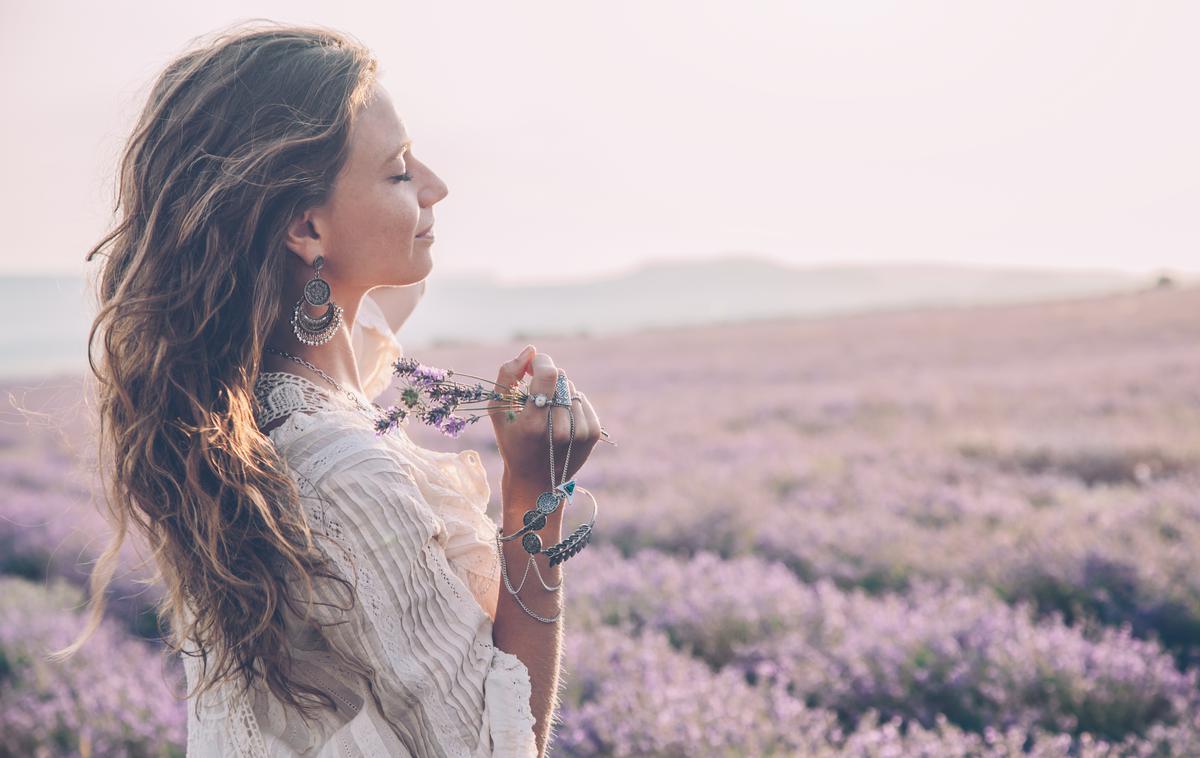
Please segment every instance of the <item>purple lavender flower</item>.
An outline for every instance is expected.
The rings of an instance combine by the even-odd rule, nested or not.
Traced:
[[[11,577],[0,577],[0,660],[5,663],[0,685],[0,755],[156,755],[181,754],[186,737],[186,703],[176,698],[184,685],[179,657],[170,659],[170,682],[163,680],[158,648],[128,636],[115,622],[107,619],[77,655],[60,662],[49,661],[44,654],[71,641],[83,624],[83,616],[73,609],[82,604],[82,591],[59,580],[44,584]]]
[[[445,418],[449,414],[449,410],[445,406],[439,405],[427,409],[424,415],[423,420],[430,425],[436,428],[441,428],[442,423]]]
[[[411,378],[414,384],[431,390],[439,382],[445,381],[447,376],[446,370],[421,364],[411,373]]]
[[[406,356],[398,359],[393,363],[394,373],[399,376],[407,376],[417,369],[420,364],[417,360],[411,357]]]
[[[401,391],[400,402],[414,415],[426,424],[451,437],[458,437],[466,425],[473,423],[490,411],[492,402],[500,402],[512,418],[511,408],[518,406],[522,401],[520,393],[499,391],[498,386],[486,387],[483,379],[472,385],[460,383],[455,377],[459,376],[480,379],[467,374],[458,374],[453,370],[440,368],[420,363],[410,357],[393,362],[394,375],[406,379],[407,385]],[[404,419],[379,422],[378,429],[384,434]],[[459,420],[450,421],[457,411],[475,411],[476,415],[470,415]],[[488,408],[476,406],[467,409],[467,403],[489,402]]]
[[[440,427],[445,434],[453,438],[457,438],[466,426],[468,422],[463,418],[455,416],[448,416]]]

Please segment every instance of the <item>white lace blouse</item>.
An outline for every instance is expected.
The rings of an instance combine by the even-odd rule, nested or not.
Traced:
[[[288,463],[313,530],[336,540],[345,551],[320,543],[346,578],[357,577],[359,601],[350,612],[315,605],[314,616],[324,623],[335,620],[349,622],[324,630],[326,635],[375,667],[382,714],[360,679],[343,668],[306,625],[296,623],[289,632],[298,675],[323,688],[339,702],[337,712],[322,708],[318,720],[305,722],[299,712],[276,699],[264,685],[241,697],[233,684],[188,701],[188,756],[536,756],[529,673],[523,661],[493,645],[492,634],[500,577],[494,539],[496,522],[485,513],[491,490],[477,452],[437,452],[418,446],[400,429],[393,435],[377,436],[368,417],[344,396],[288,372],[263,372],[256,385],[260,427],[286,415],[287,420],[268,434]],[[394,333],[421,293],[389,292],[383,308],[372,295],[365,296],[352,332],[367,404],[391,382],[390,364],[403,353]],[[319,583],[313,588],[317,599],[345,606],[345,596]],[[189,692],[199,678],[199,659],[184,655]],[[384,715],[400,726],[393,730]]]

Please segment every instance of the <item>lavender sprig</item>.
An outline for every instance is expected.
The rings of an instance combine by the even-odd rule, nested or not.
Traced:
[[[405,381],[406,385],[401,392],[400,403],[385,410],[375,425],[378,435],[388,434],[413,416],[452,438],[457,438],[468,425],[476,422],[497,408],[503,408],[511,421],[529,398],[527,391],[519,387],[503,388],[493,382],[474,376],[423,364],[411,357],[402,357],[393,362],[393,375]],[[452,378],[457,375],[478,380],[475,384],[462,383]],[[467,415],[457,415],[462,411],[478,411]],[[483,408],[472,404],[487,403]]]

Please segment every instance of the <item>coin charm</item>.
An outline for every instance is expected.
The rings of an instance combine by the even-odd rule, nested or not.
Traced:
[[[312,306],[318,306],[327,304],[329,302],[331,293],[330,287],[327,281],[323,279],[313,278],[306,283],[304,289],[304,298],[307,303]]]
[[[545,527],[546,523],[546,516],[537,510],[528,510],[523,516],[523,526],[531,526],[535,532]]]
[[[522,539],[522,546],[529,554],[537,554],[541,549],[541,538],[535,533],[527,533]]]
[[[562,496],[553,491],[548,491],[540,494],[537,499],[536,503],[536,507],[539,512],[547,515],[553,513],[557,508]]]

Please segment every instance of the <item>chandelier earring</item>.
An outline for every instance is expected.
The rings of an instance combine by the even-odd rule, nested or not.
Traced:
[[[342,323],[342,307],[331,301],[331,289],[327,280],[321,278],[320,271],[324,264],[324,256],[318,256],[313,263],[315,269],[314,276],[304,285],[302,298],[295,304],[291,321],[297,339],[306,345],[321,345],[331,340]],[[322,314],[314,318],[305,311],[305,304],[312,307],[328,306]]]

